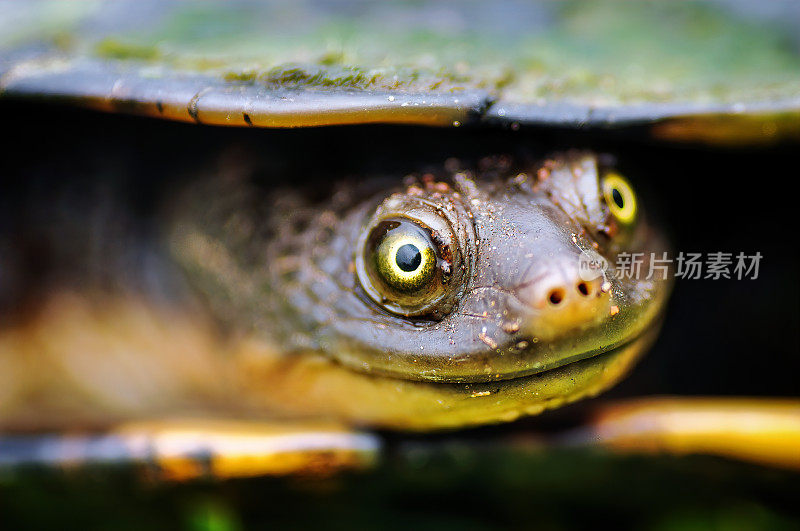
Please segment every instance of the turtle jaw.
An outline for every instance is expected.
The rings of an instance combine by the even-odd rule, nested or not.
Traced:
[[[538,373],[501,381],[483,382],[439,382],[410,380],[355,371],[314,351],[300,353],[289,360],[262,350],[238,358],[249,394],[256,401],[250,406],[276,414],[304,418],[323,418],[360,426],[371,426],[401,430],[424,431],[512,421],[522,416],[533,415],[597,394],[609,388],[625,376],[657,336],[659,326],[655,323],[642,334],[626,343],[606,352]]]
[[[660,322],[635,338],[608,351],[585,358],[537,373],[500,382],[463,384],[463,398],[469,400],[463,409],[445,415],[431,416],[419,423],[438,423],[434,426],[424,425],[417,429],[444,428],[505,422],[513,421],[520,417],[534,415],[586,398],[594,397],[612,387],[628,374],[655,340],[660,329]]]

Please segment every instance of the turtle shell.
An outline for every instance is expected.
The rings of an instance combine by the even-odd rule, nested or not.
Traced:
[[[645,125],[658,137],[746,144],[800,134],[800,6],[789,0],[764,5],[742,1],[662,2],[599,1],[531,2],[513,1],[452,3],[441,1],[376,3],[353,0],[318,0],[288,3],[237,1],[170,2],[133,0],[120,2],[21,2],[0,4],[0,93],[1,97],[46,98],[107,110],[219,125],[262,127],[298,127],[366,123],[454,126],[478,123],[616,128]]]

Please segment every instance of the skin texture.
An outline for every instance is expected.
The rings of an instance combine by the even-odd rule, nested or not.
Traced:
[[[558,154],[534,166],[522,168],[503,158],[485,159],[472,169],[452,160],[436,171],[397,177],[370,177],[333,185],[332,191],[274,191],[240,175],[217,176],[187,192],[177,212],[169,245],[225,331],[239,386],[244,386],[255,410],[269,410],[283,415],[331,417],[358,424],[423,429],[508,420],[594,394],[617,382],[652,338],[670,285],[659,273],[645,281],[649,252],[663,252],[663,242],[647,223],[640,207],[633,223],[618,223],[604,201],[600,182],[608,171],[593,153]],[[439,301],[421,314],[406,316],[389,300],[374,300],[364,269],[370,266],[363,242],[379,221],[399,216],[431,228],[449,276]],[[641,278],[615,278],[613,267],[619,252],[644,252]],[[607,260],[610,268],[595,279],[580,277],[580,254]]]

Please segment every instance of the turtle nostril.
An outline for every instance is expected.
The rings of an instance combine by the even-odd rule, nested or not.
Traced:
[[[584,296],[589,296],[589,288],[586,282],[579,282],[577,285],[577,289],[580,294]]]
[[[552,305],[556,305],[560,304],[563,300],[565,296],[565,291],[561,288],[556,288],[551,290],[548,296],[548,300]]]

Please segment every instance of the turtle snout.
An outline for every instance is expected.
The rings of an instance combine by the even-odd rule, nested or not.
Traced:
[[[555,307],[564,306],[562,307],[577,306],[589,308],[602,303],[601,299],[604,294],[602,279],[585,280],[580,278],[575,279],[568,279],[564,282],[552,282],[550,286],[545,286],[538,295],[535,306],[538,308],[543,308],[547,306]]]
[[[611,315],[611,305],[610,285],[602,275],[589,279],[583,278],[579,273],[577,259],[576,264],[560,261],[548,264],[528,282],[524,289],[525,293],[520,293],[520,298],[529,304],[531,313],[528,322],[529,332],[542,339],[547,339],[559,336],[568,331],[588,327]]]

